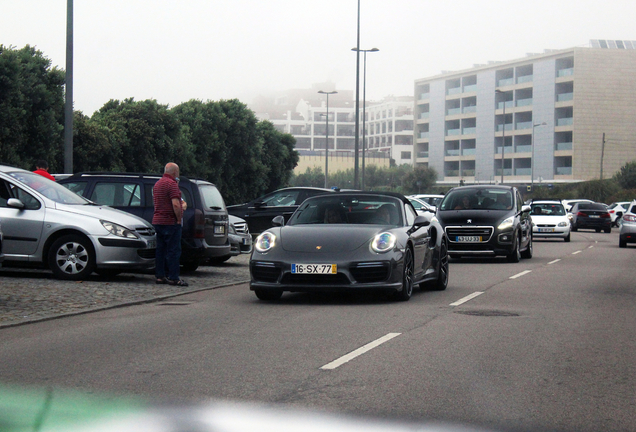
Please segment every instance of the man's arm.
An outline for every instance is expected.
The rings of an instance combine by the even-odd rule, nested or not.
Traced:
[[[182,216],[183,216],[183,212],[181,204],[181,200],[178,198],[172,198],[172,202],[173,210],[175,214],[177,220],[177,224],[181,224]]]

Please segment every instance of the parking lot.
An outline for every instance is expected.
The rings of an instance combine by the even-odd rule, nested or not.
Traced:
[[[55,279],[50,271],[23,269],[4,267],[0,268],[0,327],[10,326],[72,314],[80,313],[130,304],[154,301],[186,293],[229,286],[249,281],[249,255],[243,254],[232,258],[222,265],[212,266],[200,266],[195,272],[182,274],[182,278],[188,281],[189,287],[157,285],[153,274],[126,273],[110,278],[104,278],[94,274],[87,280],[74,282]]]

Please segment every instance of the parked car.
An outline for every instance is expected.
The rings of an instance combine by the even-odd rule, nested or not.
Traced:
[[[418,215],[408,200],[401,194],[359,191],[316,196],[305,200],[286,224],[282,215],[275,218],[273,227],[258,236],[250,262],[251,288],[260,300],[277,300],[283,292],[348,291],[356,292],[375,291],[390,293],[396,300],[405,301],[411,297],[414,285],[429,286],[435,290],[445,290],[448,283],[447,241],[437,220],[429,221]]]
[[[2,248],[5,256],[4,265],[48,267],[57,278],[71,280],[82,280],[93,272],[110,275],[127,270],[147,270],[154,267],[155,259],[156,237],[154,229],[150,223],[134,215],[91,202],[73,193],[57,183],[32,172],[13,167],[0,165],[0,217],[3,234]]]
[[[184,271],[193,271],[208,260],[229,255],[231,250],[228,234],[228,214],[223,198],[215,185],[207,181],[179,176],[179,187],[187,206],[183,219],[181,264]],[[94,202],[128,212],[140,217],[147,221],[152,222],[154,207],[152,191],[155,183],[161,178],[161,174],[146,174],[103,172],[87,172],[77,174],[57,182],[63,186]]]
[[[444,197],[444,195],[434,194],[416,194],[410,196],[413,197],[425,202],[430,205],[434,207],[437,207]]]
[[[232,215],[229,215],[229,227],[228,238],[230,242],[231,249],[229,254],[219,257],[210,258],[209,263],[212,264],[219,264],[228,260],[232,257],[242,254],[250,254],[252,251],[253,240],[246,222],[242,219]]]
[[[612,226],[619,226],[620,220],[625,212],[626,212],[630,205],[629,201],[625,202],[615,202],[609,205],[608,210],[611,218]]]
[[[571,224],[564,207],[560,201],[556,200],[531,201],[531,214],[533,229],[533,238],[543,237],[546,238],[562,238],[566,242],[570,242],[570,236]]]
[[[236,216],[245,220],[248,224],[249,230],[252,235],[257,235],[273,226],[272,219],[279,215],[283,215],[285,222],[289,220],[291,216],[304,200],[310,197],[327,193],[335,193],[338,191],[331,189],[307,187],[293,187],[278,190],[255,199],[247,203],[238,205],[232,205],[227,207],[229,214]]]
[[[622,218],[622,222],[620,226],[619,243],[619,247],[623,248],[627,246],[627,243],[636,243],[636,200],[633,200],[628,207]]]
[[[1,220],[0,223],[0,266],[4,259],[4,255],[2,247],[3,241],[3,234],[1,226]]]
[[[567,212],[571,212],[573,205],[577,203],[594,203],[594,201],[587,199],[565,199],[567,200],[562,200],[562,204],[563,204]]]
[[[573,205],[571,210],[572,220],[571,218],[572,231],[577,231],[580,229],[594,229],[597,233],[602,230],[606,233],[611,233],[611,218],[607,208],[605,205],[598,203],[594,203],[580,202]]]
[[[406,198],[411,202],[411,203],[419,215],[425,216],[429,221],[433,217],[436,211],[435,207],[417,198],[410,196]]]
[[[448,192],[438,208],[436,216],[444,228],[449,241],[449,256],[458,258],[462,256],[506,256],[510,262],[517,262],[522,258],[531,258],[533,254],[531,208],[523,203],[520,192],[515,187],[503,185],[497,186],[489,185],[457,186]]]

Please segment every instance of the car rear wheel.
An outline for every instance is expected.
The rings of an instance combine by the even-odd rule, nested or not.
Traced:
[[[442,242],[440,249],[439,263],[438,276],[436,280],[429,285],[431,290],[442,291],[446,289],[448,285],[449,271],[449,256],[447,250],[447,244],[445,238]]]
[[[619,247],[621,248],[625,248],[627,246],[627,242],[624,239],[620,238],[619,239]]]
[[[611,227],[607,227],[609,228],[605,228],[604,231],[606,233],[611,233]]]
[[[513,263],[517,263],[521,260],[521,256],[519,248],[519,244],[520,242],[518,236],[515,240],[513,247],[513,251],[507,256],[508,261]]]
[[[281,298],[283,293],[282,290],[258,290],[258,289],[254,291],[254,292],[258,299],[265,301],[273,301],[277,300]]]
[[[408,301],[412,295],[414,282],[413,284],[414,265],[412,250],[407,247],[404,255],[403,262],[403,273],[402,290],[395,293],[396,300],[401,301]]]
[[[191,261],[187,262],[184,262],[181,266],[182,271],[185,272],[192,272],[196,271],[199,266],[199,263],[195,261]]]
[[[63,236],[54,242],[49,250],[48,259],[49,266],[55,276],[60,279],[69,280],[82,280],[87,278],[93,271],[95,267],[95,255],[92,245],[88,239],[79,235],[74,234]]]

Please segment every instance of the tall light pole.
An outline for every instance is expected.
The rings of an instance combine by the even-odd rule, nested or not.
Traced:
[[[531,192],[534,192],[533,184],[534,174],[534,138],[535,128],[541,126],[546,125],[546,122],[543,122],[539,124],[533,124],[531,140]]]
[[[496,89],[494,92],[505,95],[503,97],[503,119],[502,140],[502,144],[501,167],[501,184],[505,183],[504,182],[504,170],[505,162],[504,164],[505,142],[505,128],[506,124],[505,107],[506,107],[505,92],[501,90]]]
[[[339,93],[336,91],[326,92],[321,90],[317,93],[325,94],[327,98],[326,103],[326,133],[325,156],[325,182],[324,187],[328,189],[328,151],[329,153],[328,144],[328,140],[329,132],[328,134],[329,120],[329,95]]]
[[[364,190],[365,188],[365,163],[366,141],[366,52],[376,52],[380,50],[377,48],[373,48],[368,50],[364,50],[354,47],[351,51],[364,52],[363,80],[363,112],[362,119],[363,117],[362,136],[362,168],[361,185],[361,189]]]
[[[64,173],[73,174],[73,0],[67,0],[67,23],[66,46],[66,60],[65,83],[65,106],[64,111],[65,115],[64,126]]]
[[[357,28],[356,61],[356,91],[355,114],[355,122],[354,163],[354,189],[358,189],[359,161],[359,95],[359,87],[360,43],[360,0],[357,1]]]

